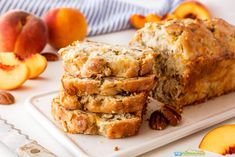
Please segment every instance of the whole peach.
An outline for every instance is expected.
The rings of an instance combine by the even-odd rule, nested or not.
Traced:
[[[53,47],[57,49],[64,47],[77,40],[82,40],[86,37],[87,33],[87,23],[86,19],[82,13],[79,10],[71,8],[57,8],[49,11],[45,14],[44,19],[48,27],[49,33],[49,44]]]
[[[14,52],[18,56],[23,59],[28,57],[32,54],[39,53],[42,51],[46,44],[47,43],[48,33],[46,24],[39,18],[29,13],[22,11],[11,11],[7,13],[0,17],[0,51],[3,52]]]

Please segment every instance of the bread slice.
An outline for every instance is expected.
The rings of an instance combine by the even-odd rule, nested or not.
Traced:
[[[122,46],[112,45],[101,43],[87,41],[81,42],[77,41],[67,47],[60,49],[59,52],[62,58],[65,71],[74,76],[79,77],[83,77],[87,78],[92,77],[106,77],[111,76],[128,78],[142,76],[148,74],[153,73],[153,60],[154,54],[151,49],[130,48],[127,46]]]
[[[61,104],[60,106],[59,99],[55,97],[52,101],[52,114],[55,120],[59,122],[65,132],[83,134],[98,135],[102,135],[108,138],[121,138],[131,136],[137,134],[142,121],[142,111],[139,112],[135,114],[128,113],[126,114],[98,114],[87,112],[86,112],[79,110],[66,110]]]
[[[203,101],[213,97],[221,95],[235,90],[235,31],[235,27],[220,19],[204,20],[196,20],[187,19],[183,20],[174,20],[162,23],[147,23],[144,28],[138,30],[130,45],[141,46],[152,48],[157,54],[155,61],[155,69],[158,77],[156,89],[153,90],[155,98],[166,104],[171,104],[179,107]]]
[[[151,91],[154,87],[156,83],[156,78],[154,74],[141,77],[129,78],[119,78],[113,77],[97,79],[87,78],[77,78],[67,74],[64,74],[61,80],[63,88],[68,94],[72,95],[76,95],[80,96],[96,94],[102,95],[106,95],[111,96],[119,94],[124,94],[132,92],[136,92]]]
[[[79,97],[75,95],[70,95],[65,92],[61,89],[59,97],[60,99],[60,103],[64,108],[69,109],[78,109],[91,112],[100,113],[122,113],[137,112],[143,110],[147,101],[148,97],[148,92],[135,93],[128,95],[103,96],[99,95],[93,95],[81,96]]]

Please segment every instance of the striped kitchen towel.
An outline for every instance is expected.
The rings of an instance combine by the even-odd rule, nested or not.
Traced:
[[[179,3],[184,0],[156,0],[156,3],[160,3],[158,5],[159,7],[155,9],[150,9],[128,3],[118,0],[0,0],[0,13],[1,15],[6,12],[13,9],[17,9],[24,10],[28,12],[32,13],[38,16],[42,16],[45,12],[52,8],[63,7],[70,7],[77,8],[86,16],[89,26],[88,31],[88,35],[90,36],[107,33],[111,32],[118,31],[130,28],[129,18],[132,14],[136,13],[144,15],[151,13],[156,13],[160,15],[164,15],[169,12],[176,7]]]

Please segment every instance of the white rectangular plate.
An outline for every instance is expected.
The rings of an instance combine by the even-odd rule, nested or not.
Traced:
[[[61,131],[60,126],[55,123],[50,113],[51,107],[51,102],[52,98],[58,94],[58,91],[54,91],[49,93],[39,94],[34,96],[30,98],[26,101],[26,105],[29,112],[50,134],[72,153],[76,156],[106,156],[110,157],[125,156],[132,156],[139,155],[151,150],[167,144],[171,142],[181,138],[199,131],[203,129],[226,120],[235,116],[235,92],[230,94],[219,97],[201,104],[185,107],[183,113],[183,119],[180,125],[176,127],[167,127],[167,129],[160,131],[151,130],[146,119],[150,116],[151,112],[157,108],[157,102],[151,101],[148,106],[148,110],[138,135],[132,137],[121,139],[107,139],[101,136],[92,135],[76,135],[65,133]],[[114,148],[119,146],[120,150],[116,151],[115,152]]]

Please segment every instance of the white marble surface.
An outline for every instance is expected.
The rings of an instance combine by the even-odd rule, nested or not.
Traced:
[[[28,135],[32,138],[38,141],[41,145],[45,147],[54,153],[61,157],[72,157],[72,155],[66,150],[53,138],[47,133],[45,129],[36,122],[25,109],[24,102],[27,97],[35,94],[50,91],[59,88],[59,83],[60,77],[63,72],[61,65],[61,60],[56,62],[50,62],[46,70],[38,79],[34,80],[30,80],[25,83],[21,88],[11,91],[16,99],[16,103],[10,106],[6,106],[0,105],[0,115]],[[184,151],[190,148],[197,149],[198,145],[202,138],[205,134],[210,128],[209,129],[202,131],[177,141],[143,155],[147,157],[169,157],[174,156],[174,152],[179,151]],[[200,0],[204,3],[209,7],[213,14],[217,17],[221,17],[227,20],[231,23],[235,24],[235,10],[234,12],[235,0]],[[91,38],[92,40],[105,41],[118,44],[127,43],[131,38],[133,36],[134,30],[130,30],[128,31],[124,31]],[[223,123],[235,123],[235,118],[230,120]],[[139,4],[143,4],[145,0],[136,0]],[[148,2],[154,4],[154,0],[148,0]],[[4,155],[0,151],[0,156]]]

